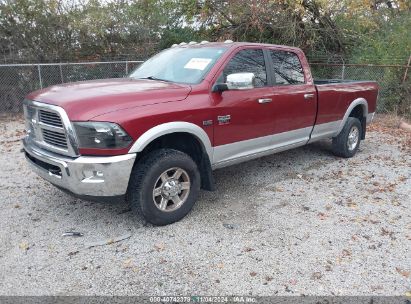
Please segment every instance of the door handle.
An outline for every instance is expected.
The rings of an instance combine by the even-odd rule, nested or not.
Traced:
[[[258,99],[258,103],[262,104],[267,103],[273,102],[272,101],[272,99],[270,98],[260,98],[262,99]]]
[[[304,98],[307,99],[312,99],[315,95],[311,93],[309,94],[304,94]]]

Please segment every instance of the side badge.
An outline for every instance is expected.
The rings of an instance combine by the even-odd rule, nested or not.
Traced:
[[[212,120],[206,120],[204,121],[203,122],[203,126],[210,126],[214,123],[213,122]]]
[[[229,124],[231,119],[231,115],[226,115],[222,116],[218,116],[217,118],[219,125],[222,125]]]

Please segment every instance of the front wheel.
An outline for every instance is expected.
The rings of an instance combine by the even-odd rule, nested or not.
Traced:
[[[339,135],[333,138],[332,143],[332,150],[334,155],[342,157],[347,158],[353,157],[356,153],[358,149],[360,144],[362,131],[362,127],[361,123],[359,119],[352,117],[348,117],[347,121]]]
[[[173,223],[183,218],[191,210],[197,199],[200,187],[200,174],[197,166],[190,156],[180,151],[169,149],[158,149],[146,155],[134,166],[129,184],[127,194],[127,198],[130,203],[133,210],[139,213],[149,222],[156,225],[165,225]]]

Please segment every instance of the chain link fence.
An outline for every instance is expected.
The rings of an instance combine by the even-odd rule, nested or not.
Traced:
[[[22,112],[22,101],[29,92],[52,85],[76,81],[96,79],[124,77],[144,61],[113,61],[108,62],[65,63],[51,64],[18,64],[0,65],[0,113],[9,113]],[[383,113],[394,112],[411,116],[411,82],[407,75],[411,69],[404,65],[380,65],[358,64],[332,63],[315,62],[311,59],[311,67],[314,78],[319,79],[341,79],[364,80],[373,80],[379,82],[380,90],[378,105],[378,111]]]
[[[140,65],[144,61],[115,61],[111,62],[97,62],[75,63],[41,64],[12,64],[0,65],[0,113],[14,113],[22,111],[22,101],[27,94],[35,90],[58,84],[77,81],[98,79],[111,78],[119,78],[123,77]]]

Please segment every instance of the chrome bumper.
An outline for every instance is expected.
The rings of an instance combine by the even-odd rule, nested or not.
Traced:
[[[117,156],[104,157],[90,156],[81,156],[76,158],[72,158],[43,150],[34,145],[30,139],[26,137],[23,142],[26,159],[32,168],[38,175],[51,183],[76,195],[82,196],[103,197],[120,196],[126,193],[131,172],[135,160],[136,154],[129,154]]]

